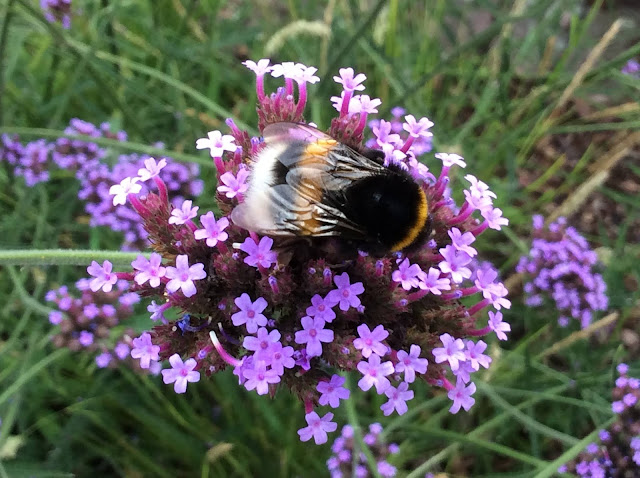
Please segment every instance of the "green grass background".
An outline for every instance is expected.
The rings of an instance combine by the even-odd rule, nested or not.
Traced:
[[[504,233],[489,230],[478,242],[482,252],[509,278],[520,255],[528,251],[531,214],[551,210],[590,178],[599,155],[586,155],[579,167],[556,171],[535,163],[535,145],[548,134],[633,131],[640,127],[637,109],[614,122],[574,120],[569,99],[591,100],[605,94],[609,105],[639,102],[640,81],[618,73],[627,60],[640,53],[632,24],[623,22],[605,46],[601,32],[611,27],[601,1],[555,0],[522,1],[374,0],[293,1],[139,0],[74,0],[71,30],[45,22],[36,0],[1,0],[0,5],[0,130],[27,138],[57,138],[73,116],[95,123],[107,121],[129,133],[128,143],[107,145],[111,152],[140,152],[200,163],[206,187],[198,204],[205,210],[213,205],[215,177],[208,155],[194,149],[195,140],[214,128],[224,130],[226,116],[256,131],[254,75],[240,64],[244,58],[300,62],[318,67],[321,83],[311,86],[306,119],[326,127],[333,114],[329,97],[340,92],[332,77],[340,67],[350,66],[368,76],[365,93],[382,99],[381,118],[396,104],[434,121],[435,150],[461,153],[467,160],[467,171],[488,182],[511,225]],[[98,371],[91,357],[52,348],[44,292],[84,275],[83,267],[51,266],[11,259],[10,250],[72,248],[99,251],[119,249],[119,238],[109,231],[87,228],[72,175],[58,170],[49,183],[27,188],[0,165],[0,329],[0,477],[126,476],[130,477],[325,476],[329,447],[299,442],[296,430],[303,425],[303,406],[282,389],[273,400],[246,392],[229,373],[190,386],[187,394],[179,397],[157,377],[141,377],[128,370]],[[380,397],[356,392],[350,406],[337,412],[337,422],[366,425],[379,420],[385,427],[385,437],[402,445],[392,462],[403,476],[422,477],[428,471],[445,471],[453,476],[502,477],[553,476],[558,465],[576,455],[594,436],[593,432],[611,420],[610,397],[616,362],[629,361],[637,377],[640,363],[620,342],[621,320],[632,315],[640,294],[623,288],[624,277],[640,280],[638,246],[626,243],[624,231],[640,213],[640,198],[624,197],[628,214],[617,241],[591,235],[587,238],[614,257],[604,272],[618,324],[597,340],[572,340],[551,358],[544,352],[571,332],[552,330],[558,313],[551,307],[535,311],[524,307],[516,284],[512,309],[504,315],[514,329],[512,342],[490,344],[495,364],[480,378],[473,411],[450,416],[447,395],[421,384],[406,416],[382,417]],[[521,167],[536,173],[536,188],[523,188],[517,178]],[[551,175],[562,178],[562,186],[537,195]],[[491,19],[486,29],[476,32],[480,14]],[[143,309],[137,318],[141,325],[147,320]],[[166,146],[149,150],[159,140]]]

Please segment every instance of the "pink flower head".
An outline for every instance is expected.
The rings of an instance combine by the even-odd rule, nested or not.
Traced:
[[[472,232],[465,232],[463,235],[460,230],[455,227],[448,231],[448,234],[452,241],[452,244],[456,250],[467,253],[471,257],[477,256],[477,250],[470,246],[476,239]]]
[[[399,415],[402,415],[408,411],[406,401],[410,400],[414,398],[414,393],[412,390],[408,390],[408,382],[402,382],[397,388],[390,386],[385,390],[385,395],[390,399],[380,407],[382,410],[385,416],[389,416],[395,409]]]
[[[362,113],[371,114],[378,113],[377,107],[383,103],[380,99],[376,98],[371,99],[368,95],[360,95],[352,98],[349,107],[349,113]]]
[[[313,318],[306,316],[301,319],[303,330],[295,332],[295,342],[299,344],[306,344],[306,352],[308,357],[320,356],[322,353],[322,346],[321,342],[329,343],[334,340],[334,332],[331,330],[324,329],[325,321],[319,318]]]
[[[284,368],[293,368],[295,365],[295,361],[293,358],[294,351],[293,347],[289,346],[284,347],[280,342],[276,342],[271,345],[271,366],[273,370],[275,370],[278,375],[282,375],[284,372]]]
[[[422,272],[418,264],[410,264],[409,259],[405,258],[400,264],[398,269],[392,273],[392,280],[395,282],[400,282],[403,289],[408,291],[412,288],[418,287],[420,272]]]
[[[361,305],[361,301],[357,296],[365,291],[362,282],[351,284],[347,271],[339,275],[334,276],[334,281],[338,289],[330,291],[327,296],[327,298],[332,305],[339,305],[340,310],[347,311],[351,307],[356,308]]]
[[[338,375],[334,374],[329,381],[320,381],[317,385],[317,390],[321,395],[318,403],[321,405],[329,405],[334,408],[338,408],[340,400],[345,400],[349,398],[350,392],[347,388],[343,387],[346,379]]]
[[[224,184],[217,186],[217,191],[223,194],[228,198],[233,198],[240,194],[247,192],[248,186],[247,179],[249,175],[249,171],[245,168],[240,168],[236,177],[230,172],[226,172],[220,176],[220,181]]]
[[[319,318],[329,323],[332,322],[336,315],[331,306],[326,298],[323,299],[320,295],[316,294],[311,298],[311,306],[306,309],[306,314],[311,317]]]
[[[389,361],[382,363],[379,355],[375,354],[371,354],[368,361],[362,361],[358,363],[357,368],[364,376],[359,380],[358,385],[363,391],[368,391],[371,387],[375,385],[378,394],[383,394],[390,385],[390,381],[386,377],[394,372],[394,368],[392,362]]]
[[[441,295],[441,290],[450,290],[450,279],[446,278],[439,278],[443,273],[439,270],[431,267],[427,273],[422,272],[419,277],[420,281],[418,285],[420,289],[427,290],[431,293],[435,295]]]
[[[395,366],[395,372],[400,373],[404,372],[404,378],[405,382],[410,383],[414,382],[416,372],[422,374],[426,373],[428,365],[428,360],[425,358],[420,358],[421,349],[420,346],[413,344],[410,348],[410,352],[408,353],[402,350],[397,352],[397,357],[398,361]]]
[[[415,138],[421,137],[426,138],[433,136],[433,132],[427,131],[435,124],[428,119],[429,118],[424,117],[417,121],[413,115],[409,115],[405,116],[405,122],[403,125],[403,129],[409,133],[409,135]]]
[[[198,229],[194,231],[194,236],[196,240],[206,239],[206,244],[210,247],[215,247],[220,242],[227,241],[228,235],[224,230],[229,226],[229,221],[226,217],[222,217],[217,222],[213,213],[210,211],[206,214],[200,216],[200,222],[204,229]]]
[[[448,397],[454,402],[449,410],[451,414],[456,414],[462,407],[467,412],[474,404],[476,400],[470,396],[475,393],[476,387],[474,383],[470,383],[467,387],[462,379],[458,379],[455,388],[454,388],[448,392]]]
[[[445,361],[448,361],[452,370],[455,371],[459,366],[459,362],[466,360],[466,356],[464,352],[465,345],[461,339],[456,339],[446,332],[439,337],[444,347],[440,348],[434,348],[432,352],[435,358],[436,363],[441,363]]]
[[[105,292],[111,292],[113,285],[118,281],[116,273],[112,272],[113,264],[106,259],[101,267],[96,261],[92,261],[91,265],[87,268],[87,272],[94,277],[89,284],[92,291],[96,293],[99,289]]]
[[[240,247],[242,251],[248,254],[243,261],[248,265],[254,267],[260,267],[268,268],[277,261],[277,253],[271,250],[273,243],[273,239],[264,235],[257,244],[252,237],[247,237]]]
[[[140,255],[131,263],[132,267],[139,272],[137,272],[134,279],[137,284],[141,285],[148,281],[151,287],[159,287],[161,278],[165,276],[166,268],[161,265],[162,257],[159,253],[152,253],[148,261],[144,256]]]
[[[383,357],[387,352],[387,347],[381,342],[389,336],[389,334],[380,323],[372,332],[366,324],[362,324],[356,328],[360,337],[352,341],[355,348],[361,351],[363,357],[368,358],[373,353]]]
[[[244,337],[243,346],[246,349],[254,352],[254,361],[262,361],[266,363],[266,365],[271,365],[272,357],[272,347],[275,343],[279,343],[281,335],[278,330],[267,331],[266,327],[260,327],[257,332],[257,337],[248,335]]]
[[[257,63],[251,60],[247,60],[244,62],[242,64],[252,71],[258,76],[263,76],[267,73],[270,72],[272,67],[269,66],[271,60],[267,59],[260,59]]]
[[[128,194],[138,194],[141,190],[142,185],[138,184],[139,178],[134,178],[128,177],[124,179],[117,185],[112,185],[109,190],[109,194],[114,196],[113,201],[113,206],[120,205],[124,205]]]
[[[497,312],[489,311],[489,321],[488,325],[490,329],[494,331],[499,340],[507,340],[507,336],[505,332],[510,332],[511,330],[510,324],[506,322],[503,322],[503,317],[501,312]]]
[[[242,373],[246,381],[244,385],[247,390],[251,390],[256,389],[256,391],[260,396],[268,393],[269,384],[272,384],[280,382],[280,377],[276,370],[272,369],[267,370],[267,365],[263,362],[259,362],[252,368],[247,368],[243,369]]]
[[[321,419],[316,412],[311,412],[305,415],[305,419],[308,425],[308,426],[297,430],[301,441],[305,442],[309,440],[313,437],[316,444],[322,444],[326,443],[328,439],[327,432],[334,432],[337,428],[337,424],[331,421],[333,417],[333,413],[327,413]]]
[[[188,221],[196,217],[199,206],[192,207],[192,200],[185,200],[182,204],[181,208],[174,208],[171,213],[171,216],[168,221],[169,224],[180,225],[184,224]]]
[[[144,369],[148,369],[152,360],[156,361],[160,360],[159,355],[160,347],[152,344],[150,333],[144,333],[139,337],[133,339],[133,348],[130,353],[132,358],[136,359],[140,359],[140,367]]]
[[[258,297],[255,302],[251,301],[250,297],[247,293],[243,293],[240,297],[236,298],[233,303],[241,310],[231,316],[232,321],[235,326],[246,324],[247,331],[250,333],[257,333],[258,327],[267,325],[267,318],[261,313],[268,305],[267,301],[262,297]]]
[[[222,157],[224,151],[234,152],[238,148],[235,144],[235,138],[231,135],[223,135],[219,130],[209,132],[207,138],[201,138],[196,141],[196,149],[210,149],[210,154],[212,158],[217,158]]]
[[[476,343],[471,340],[467,340],[466,343],[465,355],[467,360],[471,365],[474,371],[479,370],[480,366],[488,369],[492,360],[489,356],[482,353],[487,349],[487,345],[484,341],[480,340]]]
[[[162,370],[163,382],[166,384],[174,383],[174,392],[181,394],[186,392],[188,382],[198,382],[200,379],[200,372],[194,370],[197,365],[196,359],[190,358],[183,362],[181,358],[178,354],[174,354],[168,359],[172,368],[168,369]]]
[[[196,294],[196,288],[193,281],[202,279],[206,277],[206,273],[204,270],[204,264],[198,263],[189,266],[188,261],[188,256],[183,254],[176,257],[176,267],[170,266],[166,267],[166,277],[171,279],[166,286],[167,291],[172,293],[180,289],[186,297],[190,297]]]
[[[284,62],[280,64],[276,64],[271,67],[271,76],[276,78],[281,77],[292,79],[299,77],[302,73],[301,72],[303,65],[298,63],[290,62]]]
[[[486,207],[481,210],[481,214],[487,223],[489,228],[497,230],[501,230],[501,227],[509,224],[509,219],[502,217],[502,209],[490,207]]]
[[[445,261],[440,262],[439,265],[440,270],[444,273],[449,273],[451,276],[451,280],[455,283],[460,283],[465,279],[469,279],[471,276],[471,270],[465,266],[469,264],[472,260],[470,256],[465,252],[457,251],[455,247],[451,245],[447,245],[446,247],[440,249],[439,251]]]
[[[149,158],[144,160],[145,167],[138,170],[138,174],[140,182],[144,182],[154,177],[158,176],[161,170],[167,165],[167,161],[164,158],[157,162],[154,158]]]
[[[340,76],[334,76],[333,78],[337,83],[342,84],[344,91],[361,91],[365,89],[364,85],[361,84],[366,80],[366,76],[364,74],[360,73],[354,76],[354,72],[353,68],[342,68],[338,71]]]
[[[457,165],[463,168],[466,168],[466,163],[463,159],[463,157],[457,154],[443,153],[435,153],[435,157],[439,159],[443,162],[443,167],[450,167],[454,165]]]
[[[402,145],[402,140],[398,134],[391,134],[391,123],[384,120],[380,120],[379,126],[375,126],[372,130],[377,139],[378,145],[382,147],[382,145],[386,144],[395,145]]]

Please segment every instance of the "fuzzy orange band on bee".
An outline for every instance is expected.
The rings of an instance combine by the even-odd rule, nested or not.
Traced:
[[[404,238],[393,245],[391,250],[398,251],[404,249],[414,242],[424,228],[427,220],[429,211],[427,198],[423,190],[419,189],[419,202],[416,206],[417,215],[415,224],[408,230]]]

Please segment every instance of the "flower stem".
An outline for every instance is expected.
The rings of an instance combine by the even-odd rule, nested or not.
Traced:
[[[94,260],[100,262],[108,260],[113,264],[115,268],[122,267],[130,267],[130,264],[141,252],[129,252],[98,250],[81,250],[67,249],[69,250],[56,249],[32,250],[4,250],[0,251],[0,265],[4,266],[9,265],[27,266],[36,265],[66,265],[87,266]],[[150,254],[142,254],[148,258]]]
[[[382,478],[378,471],[376,460],[368,446],[363,442],[362,430],[359,424],[358,418],[355,406],[355,401],[354,394],[351,392],[351,398],[344,401],[347,415],[347,419],[353,430],[353,436],[358,446],[365,456],[367,460],[367,464],[371,475],[377,478]],[[352,390],[350,377],[346,374],[342,374],[346,379],[347,389]]]

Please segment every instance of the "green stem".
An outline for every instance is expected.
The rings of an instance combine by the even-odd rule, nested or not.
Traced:
[[[9,0],[6,6],[3,17],[4,17],[0,32],[0,126],[2,123],[2,111],[3,113],[2,99],[4,95],[4,71],[3,67],[4,61],[4,55],[6,47],[9,26],[12,14],[12,7],[15,0]]]
[[[44,249],[42,250],[4,250],[0,251],[0,265],[5,266],[12,265],[23,266],[46,265],[64,265],[87,266],[94,260],[100,262],[108,260],[113,264],[115,268],[130,266],[131,261],[133,261],[141,252],[129,252],[98,250],[77,250],[71,249],[65,250],[57,249]]]
[[[176,160],[183,162],[197,163],[202,166],[210,167],[214,167],[213,161],[202,157],[159,148],[143,144],[106,138],[86,137],[87,141],[98,144],[100,146],[127,149],[137,152],[152,155],[158,157],[170,157]],[[63,137],[73,139],[84,139],[85,137],[71,134],[67,134],[62,131],[43,128],[13,127],[0,127],[0,133],[15,134],[27,136],[34,136],[46,138],[58,138]]]
[[[351,399],[345,400],[345,404],[348,421],[353,429],[353,436],[355,441],[360,449],[366,457],[368,466],[372,475],[377,478],[382,478],[378,471],[377,462],[370,449],[363,441],[362,430],[359,424],[357,413],[355,407],[354,389],[351,385],[351,380],[347,374],[342,374],[346,379],[346,384],[348,389],[351,390]],[[355,448],[353,451],[354,455],[357,454]]]

